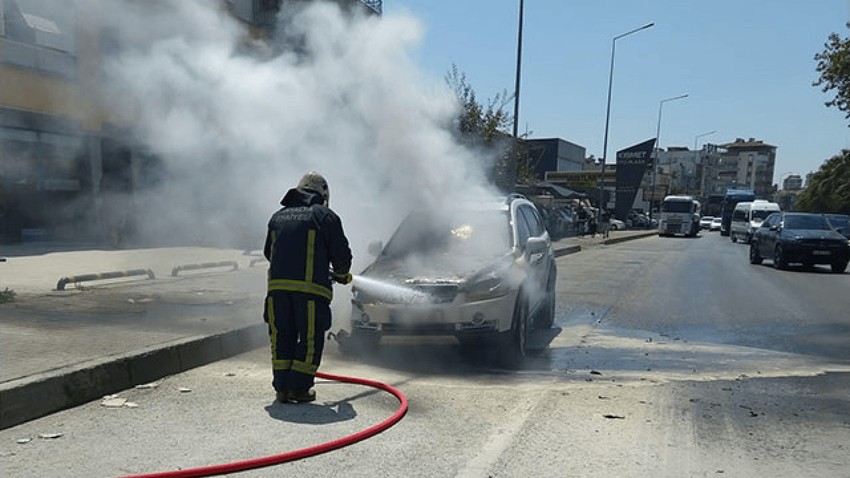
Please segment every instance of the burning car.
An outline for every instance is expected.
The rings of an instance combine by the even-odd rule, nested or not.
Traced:
[[[497,202],[463,208],[435,211],[416,210],[402,221],[385,246],[376,242],[369,250],[378,257],[354,280],[350,339],[375,345],[384,335],[454,335],[463,344],[494,346],[505,364],[514,365],[526,355],[528,328],[550,328],[554,323],[555,303],[556,263],[549,236],[533,203],[518,195],[512,195]]]

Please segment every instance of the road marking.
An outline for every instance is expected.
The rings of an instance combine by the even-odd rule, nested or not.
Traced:
[[[465,467],[456,474],[456,478],[478,478],[488,475],[487,471],[498,461],[512,443],[514,438],[519,432],[532,413],[538,401],[523,402],[512,410],[504,414],[512,420],[503,423],[494,434],[488,437],[486,444],[474,458],[468,462]]]

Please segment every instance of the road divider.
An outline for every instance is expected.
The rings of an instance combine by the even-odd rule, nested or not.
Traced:
[[[194,264],[180,265],[177,266],[172,269],[171,276],[177,276],[182,271],[198,270],[211,268],[230,267],[234,270],[238,270],[238,263],[235,261],[220,261],[216,262],[207,262]]]
[[[61,277],[57,284],[56,290],[61,291],[65,290],[65,286],[70,283],[77,284],[82,282],[111,279],[145,275],[150,279],[155,279],[154,272],[150,269],[134,269],[132,270],[107,272]]]

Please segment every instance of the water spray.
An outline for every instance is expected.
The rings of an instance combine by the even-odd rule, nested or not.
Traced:
[[[366,277],[359,275],[354,275],[352,282],[354,286],[370,295],[376,296],[387,302],[410,304],[417,303],[424,303],[429,301],[429,295],[425,293],[406,286],[395,284]]]

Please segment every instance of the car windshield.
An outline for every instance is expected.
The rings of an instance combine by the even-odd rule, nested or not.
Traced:
[[[804,229],[811,230],[830,229],[830,227],[823,216],[815,215],[790,215],[785,218],[784,228],[789,229]]]
[[[662,212],[682,213],[686,213],[691,212],[692,202],[688,201],[665,201],[662,206]]]
[[[761,210],[753,210],[752,213],[752,220],[755,221],[762,221],[770,215],[777,211]]]
[[[487,210],[485,211],[454,211],[449,214],[450,218],[433,212],[419,211],[410,214],[400,225],[384,251],[385,256],[392,259],[401,259],[416,255],[424,255],[439,254],[458,257],[495,257],[507,253],[512,245],[512,237],[509,222],[509,211]]]
[[[847,233],[850,226],[850,216],[836,215],[827,216],[832,226],[837,229],[839,228],[843,229],[843,232]]]

